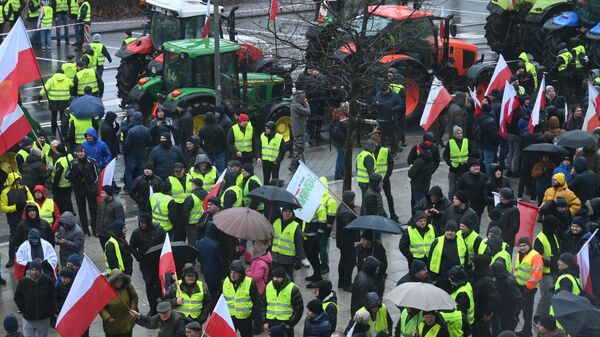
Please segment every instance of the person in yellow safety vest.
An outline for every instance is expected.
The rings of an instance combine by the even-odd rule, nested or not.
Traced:
[[[393,197],[391,190],[390,178],[392,174],[394,166],[394,158],[388,147],[381,146],[381,135],[378,131],[371,135],[370,139],[376,142],[377,146],[373,152],[373,156],[375,160],[375,172],[379,174],[383,177],[383,184],[382,189],[386,197],[390,214],[390,218],[398,223],[400,218],[396,215]]]
[[[15,158],[17,165],[18,171],[22,173],[22,168],[25,161],[29,155],[30,151],[33,147],[33,141],[30,137],[26,136],[21,140],[20,145],[21,149],[16,154]]]
[[[19,17],[21,17],[22,10],[24,7],[20,0],[7,0],[4,4],[3,9],[4,19],[9,23],[11,29],[16,22]]]
[[[86,63],[81,60],[77,62],[77,72],[73,80],[73,85],[71,93],[72,96],[77,97],[81,96],[87,93],[85,89],[90,87],[90,94],[100,97],[102,97],[104,89],[104,83],[102,79],[95,70],[88,68],[87,67]]]
[[[66,139],[69,141],[72,149],[82,144],[87,141],[85,134],[88,129],[91,128],[97,129],[97,121],[92,118],[79,118],[75,117],[71,112],[69,115],[69,125]]]
[[[58,129],[57,116],[60,116],[61,124],[63,127],[68,124],[65,111],[70,105],[71,91],[74,85],[72,80],[66,76],[61,68],[57,70],[55,74],[45,82],[45,86],[40,91],[40,95],[46,95],[48,99],[48,104],[51,114],[51,131],[52,135],[55,135]]]
[[[241,167],[242,165],[240,161],[236,160],[230,160],[227,164],[227,169],[228,173],[231,173],[231,179],[235,180],[235,183],[238,187],[243,188],[243,176],[241,173],[242,169]]]
[[[473,224],[470,218],[465,218],[459,225],[460,232],[457,233],[458,238],[464,240],[467,249],[468,260],[470,264],[473,260],[473,257],[480,254],[480,249],[482,242],[482,237],[472,228],[477,224]]]
[[[53,26],[54,16],[54,12],[53,8],[49,5],[48,0],[42,0],[40,13],[38,17],[37,28],[41,30],[39,32],[41,43],[41,48],[44,52],[50,50],[51,42],[51,27]]]
[[[173,168],[173,175],[169,176],[167,180],[171,183],[171,195],[175,202],[182,206],[186,198],[191,192],[192,186],[190,179],[186,174],[184,165],[180,162],[175,162]]]
[[[97,66],[98,64],[96,56],[93,50],[92,49],[90,44],[83,44],[82,49],[82,55],[80,59],[86,63],[86,67],[94,70],[97,71]]]
[[[38,29],[38,19],[40,15],[41,9],[41,0],[27,0],[26,4],[28,11],[27,15],[27,19],[29,23],[29,29]],[[33,31],[32,34],[30,41],[31,41],[32,45],[40,45],[40,35],[39,31]]]
[[[390,337],[392,333],[393,322],[385,304],[383,304],[379,295],[375,292],[368,292],[365,297],[365,306],[358,309],[355,315],[361,315],[361,312],[368,312],[370,316],[368,323],[369,328],[368,333],[369,336],[373,336],[381,332],[386,332]]]
[[[579,269],[575,260],[575,256],[571,253],[567,252],[560,255],[557,263],[559,271],[557,279],[554,285],[554,294],[556,294],[562,290],[570,292],[577,296],[581,294],[582,290],[580,282]]]
[[[132,273],[132,266],[133,260],[129,246],[129,245],[126,239],[126,235],[127,229],[123,220],[118,219],[113,221],[112,227],[112,232],[110,237],[104,246],[105,260],[108,274],[114,269],[117,269],[130,276]]]
[[[552,297],[554,284],[557,272],[557,262],[560,250],[558,239],[555,233],[558,229],[562,227],[562,221],[553,215],[545,215],[542,224],[542,231],[536,237],[532,248],[541,255],[543,260],[543,275],[539,285],[539,289],[541,297],[538,303],[536,313],[545,313],[549,311]]]
[[[431,246],[429,254],[429,270],[433,281],[440,281],[444,282],[447,279],[449,270],[454,266],[466,266],[468,262],[468,254],[465,242],[457,237],[458,225],[452,220],[448,220],[444,229],[445,230],[444,235],[438,237]]]
[[[421,310],[405,307],[407,308],[401,308],[401,312],[399,320],[394,331],[394,336],[399,337],[414,337],[415,334],[419,325],[423,320],[423,313]]]
[[[318,282],[317,287],[313,293],[315,297],[321,301],[322,308],[327,314],[331,328],[331,331],[335,331],[337,326],[337,318],[338,310],[337,297],[335,291],[332,290],[332,282],[328,280],[322,280]]]
[[[54,0],[55,8],[56,29],[56,37],[57,45],[60,46],[61,44],[61,28],[57,26],[64,26],[63,29],[65,41],[66,45],[69,45],[69,32],[67,24],[68,24],[69,6],[69,0]]]
[[[449,333],[448,328],[442,317],[438,312],[434,311],[423,311],[423,321],[419,325],[415,337],[437,337],[450,336]]]
[[[272,269],[282,267],[288,275],[293,282],[294,264],[304,257],[303,248],[303,240],[302,227],[298,220],[295,219],[293,207],[290,205],[285,205],[282,210],[281,218],[276,219],[273,223],[272,258]]]
[[[124,37],[122,42],[122,46],[130,43],[137,40],[138,39],[132,36],[133,35],[131,30],[127,30],[125,31],[124,32]]]
[[[520,85],[519,78],[518,76],[514,75],[510,77],[510,83],[513,87],[518,95],[525,95],[526,93],[525,89],[524,87]]]
[[[491,260],[490,265],[496,262],[500,263],[504,266],[508,273],[512,273],[512,257],[510,253],[506,249],[508,245],[501,240],[500,238],[496,237],[491,237],[486,243],[486,245],[489,250],[487,253],[491,256]]]
[[[195,321],[201,324],[205,323],[211,310],[212,304],[212,299],[205,283],[199,279],[197,272],[192,263],[186,263],[182,271],[182,279],[172,283],[169,287],[165,297],[172,306],[174,311],[181,314],[187,322]]]
[[[42,150],[41,151],[42,160],[44,164],[49,169],[47,170],[52,170],[53,166],[52,159],[50,156],[51,146],[47,143],[46,134],[44,130],[40,130],[36,137],[38,137],[36,142],[34,142],[34,148]]]
[[[189,176],[194,179],[200,179],[203,183],[203,187],[206,191],[210,191],[215,185],[218,178],[217,168],[210,163],[209,157],[205,154],[198,154],[196,157],[194,166],[190,167],[188,173]]]
[[[76,28],[76,41],[74,45],[76,48],[76,50],[81,49],[84,42],[85,27],[88,26],[89,28],[91,21],[91,4],[86,0],[78,0],[79,8],[78,6],[77,18],[76,20],[79,25]]]
[[[328,182],[326,177],[322,176],[319,180],[325,185],[326,189],[321,199],[321,204],[326,211],[327,219],[326,225],[324,233],[320,236],[319,241],[319,253],[321,265],[321,273],[325,274],[329,272],[329,241],[336,215],[337,209],[337,203],[335,199],[331,196],[328,187]]]
[[[559,82],[559,93],[568,100],[571,96],[571,90],[570,86],[573,85],[571,81],[573,70],[575,64],[575,60],[571,53],[568,49],[566,43],[562,42],[557,45],[558,54],[554,63],[551,68],[551,74],[555,74]]]
[[[72,23],[76,23],[79,13],[79,7],[78,0],[69,0],[69,13],[71,20]],[[77,28],[75,28],[75,34],[77,34]]]
[[[524,52],[520,52],[519,60],[523,61],[518,63],[518,69],[517,74],[520,79],[520,83],[522,82],[525,87],[529,87],[531,90],[528,92],[537,92],[539,83],[538,81],[537,70],[535,66],[530,59],[530,55]],[[521,74],[519,70],[520,70],[527,74]],[[526,81],[522,81],[525,77]]]
[[[77,72],[77,66],[75,60],[75,55],[71,54],[67,56],[67,60],[61,65],[61,69],[63,73],[66,77],[72,81],[73,81],[74,78]]]
[[[516,334],[526,336],[531,336],[534,300],[538,285],[541,282],[543,274],[543,260],[541,255],[533,249],[529,238],[525,236],[518,239],[518,254],[516,257],[514,269],[514,277],[519,287],[522,297],[522,303],[519,312],[523,311],[523,318],[524,322],[522,331]]]
[[[427,216],[422,211],[417,211],[406,229],[402,235],[399,244],[399,250],[407,260],[408,265],[411,265],[414,260],[417,259],[427,263],[431,245],[435,241],[436,237],[435,230],[431,224],[427,224]]]
[[[264,209],[264,204],[256,199],[248,197],[248,194],[257,188],[262,186],[262,183],[258,177],[254,173],[254,166],[250,163],[246,163],[242,165],[243,187],[242,191],[243,201],[243,206],[262,212]]]
[[[72,186],[71,182],[67,177],[67,173],[69,169],[70,162],[74,159],[73,155],[67,152],[65,147],[63,144],[59,144],[56,148],[59,156],[55,161],[53,170],[51,175],[52,189],[52,193],[59,210],[73,212],[74,210],[71,198],[72,190]]]
[[[263,322],[263,329],[265,332],[269,329],[277,325],[281,325],[288,337],[294,337],[294,326],[299,322],[303,315],[304,306],[301,292],[297,286],[290,279],[290,275],[282,266],[274,265],[272,271],[272,280],[267,284],[264,294],[264,304],[261,311],[261,318]]]
[[[228,305],[229,311],[233,321],[234,326],[240,333],[241,337],[253,337],[253,319],[259,315],[262,299],[255,282],[251,277],[247,276],[245,270],[243,262],[239,260],[234,260],[229,267],[229,274],[224,280],[222,286],[222,293]]]
[[[279,176],[280,165],[284,158],[286,150],[285,146],[285,142],[282,135],[277,132],[275,122],[269,120],[265,125],[264,133],[260,137],[260,146],[257,146],[257,164],[263,166],[263,180],[265,184],[269,184],[272,178],[278,180]]]
[[[361,190],[361,200],[364,201],[364,197],[369,186],[369,178],[371,174],[375,172],[375,168],[376,160],[374,154],[373,154],[377,146],[376,142],[370,139],[366,141],[362,151],[357,154],[356,161],[356,173],[358,185]]]
[[[223,209],[226,209],[234,207],[241,207],[243,204],[243,189],[236,184],[237,177],[236,177],[235,173],[228,171],[225,175],[222,190],[224,187],[224,191],[221,197],[221,201]]]
[[[469,324],[473,324],[475,320],[475,305],[472,285],[469,281],[469,277],[463,266],[455,265],[448,271],[448,277],[451,287],[450,295],[457,302],[455,309],[464,313],[467,317]]]
[[[110,63],[112,63],[112,59],[104,44],[102,42],[102,38],[100,34],[97,33],[92,36],[92,41],[89,45],[94,54],[94,58],[96,59],[96,70],[101,77],[103,74],[105,59]]]
[[[455,190],[455,184],[459,177],[469,169],[468,164],[470,156],[473,156],[474,151],[472,143],[464,136],[464,132],[462,128],[458,126],[453,126],[453,137],[448,141],[448,145],[445,147],[442,155],[449,168],[448,176],[449,190],[449,195],[452,196]]]
[[[35,203],[38,205],[39,211],[39,217],[44,220],[48,222],[55,232],[57,231],[59,226],[58,221],[60,217],[60,213],[58,208],[55,202],[50,198],[46,197],[46,190],[44,186],[40,185],[36,185],[33,190],[33,195]]]
[[[177,207],[175,202],[171,196],[171,183],[167,181],[163,183],[162,188],[160,192],[154,191],[154,194],[150,198],[150,205],[153,222],[161,226],[170,236],[172,239],[173,233],[172,235],[173,224],[177,222]]]
[[[471,333],[471,326],[468,320],[466,315],[462,312],[458,310],[446,310],[438,312],[444,320],[447,328],[449,337],[458,337],[469,336]]]
[[[203,183],[201,179],[197,178],[188,178],[190,181],[192,189],[190,193],[187,195],[182,208],[181,215],[182,219],[187,219],[185,226],[185,233],[188,244],[196,248],[197,239],[198,237],[196,227],[203,213],[203,201],[206,197],[208,193],[207,191],[203,189]]]
[[[232,126],[227,136],[227,146],[233,159],[239,160],[242,164],[247,163],[251,163],[254,156],[254,143],[253,127],[247,114],[239,114],[238,123]]]

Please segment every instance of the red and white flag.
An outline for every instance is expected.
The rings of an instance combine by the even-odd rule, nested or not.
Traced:
[[[98,205],[100,202],[100,196],[102,189],[103,186],[108,185],[112,186],[113,181],[116,162],[116,158],[115,158],[110,161],[108,165],[104,167],[105,168],[101,171],[98,183],[98,195],[97,199]]]
[[[37,61],[24,25],[20,17],[0,46],[0,154],[5,152],[25,137],[32,129],[23,112],[18,105],[19,87],[20,86],[41,78]]]
[[[278,13],[279,7],[278,0],[271,0],[269,14],[269,19],[270,21],[274,21],[276,18]]]
[[[422,116],[421,115],[420,126],[427,132],[431,126],[437,119],[442,111],[451,101],[452,97],[440,80],[434,77],[431,87]]]
[[[512,77],[512,73],[506,62],[500,53],[494,72],[486,90],[483,96],[487,96],[492,90],[496,89],[501,90],[505,82],[508,81],[510,82],[510,78]]]
[[[479,116],[482,112],[482,108],[481,103],[477,97],[477,95],[475,91],[470,88],[468,88],[469,94],[472,99],[474,103],[475,110],[474,111],[474,117],[475,117]]]
[[[205,20],[204,26],[201,37],[205,38],[209,35],[211,26],[210,23],[211,19],[210,15],[211,11],[211,1],[209,0],[208,1],[206,5]],[[219,13],[215,13],[214,15],[219,15]]]
[[[218,193],[220,189],[226,173],[228,169],[225,169],[218,178],[214,186],[208,193],[203,202],[203,208],[206,212],[208,206],[207,205],[208,201],[210,198],[218,196]]]
[[[591,83],[588,83],[588,108],[584,120],[582,128],[583,131],[593,131],[595,128],[600,127],[600,98],[597,91]]]
[[[531,115],[528,126],[529,133],[533,136],[535,126],[539,125],[540,121],[540,111],[545,109],[546,102],[545,97],[545,75],[540,84],[537,95]]]
[[[327,0],[322,0],[320,5],[318,17],[318,23],[321,24],[325,22],[327,18],[328,12],[328,4]]]
[[[61,310],[58,316],[56,324],[56,329],[60,336],[65,337],[81,337],[89,327],[101,309],[118,295],[113,288],[88,257],[84,255],[83,262],[75,278]]]
[[[212,337],[237,337],[236,330],[233,323],[229,310],[227,303],[222,293],[215,307],[206,324],[205,331],[206,334]]]
[[[504,139],[508,138],[507,137],[507,125],[512,122],[512,114],[515,109],[520,105],[517,94],[513,86],[507,81],[505,84],[501,107],[499,126],[498,134]]]
[[[168,274],[176,275],[176,267],[173,254],[171,245],[169,235],[166,235],[164,243],[161,252],[158,269],[158,276],[161,283],[161,287],[163,295],[165,294],[166,290],[166,282],[165,275]]]
[[[594,238],[598,231],[598,229],[596,229],[590,238],[586,242],[579,251],[576,256],[580,271],[580,280],[582,289],[587,293],[591,295],[593,294],[592,284],[591,279],[590,270],[589,251],[589,247],[590,241]]]

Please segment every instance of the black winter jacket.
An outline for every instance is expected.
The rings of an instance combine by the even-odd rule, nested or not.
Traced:
[[[430,187],[431,179],[433,172],[433,167],[432,156],[430,151],[426,151],[416,158],[413,164],[410,168],[408,172],[408,176],[410,179],[411,191],[425,194],[428,193]]]
[[[170,144],[162,145],[155,146],[150,152],[148,158],[148,162],[152,163],[154,167],[154,173],[158,176],[165,180],[173,173],[174,165],[177,162],[183,163],[184,159],[180,149],[177,147]]]
[[[378,292],[376,279],[377,275],[376,272],[381,263],[376,257],[369,257],[364,261],[362,270],[360,269],[354,280],[352,287],[351,306],[350,310],[352,318],[356,311],[365,305],[366,294],[370,292]]]
[[[98,195],[97,183],[99,178],[97,165],[94,159],[86,156],[84,159],[75,158],[70,164],[70,168],[66,176],[71,182],[73,186],[75,194],[78,195],[92,196],[94,197]]]
[[[495,304],[495,314],[499,316],[503,325],[502,328],[512,330],[518,321],[518,317],[522,301],[522,295],[513,276],[507,271],[505,265],[497,260],[491,267],[495,281],[494,285],[499,297],[497,302]]]
[[[22,179],[23,184],[28,187],[30,191],[33,191],[36,185],[40,185],[44,186],[46,181],[50,176],[52,172],[44,167],[41,157],[34,154],[30,154],[26,159],[21,169]]]
[[[336,248],[343,250],[349,250],[354,249],[354,243],[360,241],[360,232],[356,230],[346,229],[345,228],[351,221],[357,218],[357,211],[355,205],[349,205],[352,209],[351,211],[345,204],[341,203],[338,207],[336,214]]]
[[[571,177],[568,183],[569,188],[573,191],[580,200],[582,204],[596,196],[596,189],[598,182],[598,178],[596,174],[591,170],[587,169],[587,159],[584,157],[580,157],[574,160],[574,168],[576,173],[571,175]]]
[[[201,128],[198,135],[200,139],[200,145],[203,150],[209,155],[216,155],[222,153],[226,150],[226,146],[225,142],[226,134],[222,126],[216,123],[214,124],[208,124]]]
[[[329,337],[333,331],[331,326],[327,312],[322,312],[320,315],[314,318],[305,318],[304,324],[303,337]]]
[[[23,316],[26,320],[40,320],[48,318],[56,313],[55,291],[55,287],[52,279],[44,274],[35,282],[28,274],[20,280],[14,294],[14,300],[20,312],[22,312]]]
[[[150,247],[164,243],[166,233],[161,226],[149,225],[148,228],[143,230],[139,227],[133,230],[129,243],[131,252],[140,265],[140,269],[146,269],[152,267],[146,257],[146,253]]]
[[[143,174],[143,175],[137,177],[132,184],[129,192],[130,196],[137,204],[139,209],[144,210],[150,212],[149,200],[150,196],[150,191],[149,187],[152,186],[154,193],[162,190],[163,179],[158,176],[154,174],[151,176],[147,176]]]
[[[473,294],[475,306],[475,320],[483,319],[484,315],[488,315],[497,312],[496,306],[500,299],[495,287],[494,281],[491,276],[489,270],[489,266],[484,270],[475,270],[473,273]]]
[[[146,148],[150,145],[151,141],[150,131],[147,127],[143,125],[143,115],[138,111],[134,111],[130,119],[128,128],[123,146],[123,154],[141,161],[145,159],[146,153]]]
[[[426,198],[422,199],[416,203],[414,207],[415,211],[421,211],[426,212],[431,209],[435,209],[439,212],[437,214],[431,213],[427,216],[427,220],[428,224],[432,224],[438,235],[443,234],[443,228],[444,224],[442,221],[445,211],[451,206],[451,202],[444,196],[440,187],[436,185],[432,187],[427,194]],[[435,203],[432,202],[432,196],[436,197],[438,201]]]
[[[470,203],[470,207],[474,210],[479,214],[481,214],[486,205],[486,188],[488,177],[484,173],[474,174],[470,172],[464,172],[459,178],[456,183],[455,191],[465,190],[469,198]]]
[[[378,185],[371,184],[367,190],[364,197],[364,202],[363,206],[364,211],[364,215],[378,215],[382,216],[387,217],[387,214],[383,206],[383,200],[381,195],[381,191]]]
[[[502,238],[504,242],[508,243],[510,247],[514,246],[515,238],[520,226],[520,212],[515,201],[511,201],[507,203],[499,203],[496,207],[501,213],[497,226],[502,230]]]

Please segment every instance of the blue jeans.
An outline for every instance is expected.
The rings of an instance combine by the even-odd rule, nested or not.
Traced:
[[[221,153],[216,155],[211,155],[209,154],[207,155],[213,166],[214,165],[217,169],[218,173],[220,174],[224,171],[225,167],[225,151]]]
[[[496,152],[497,151],[493,150],[480,149],[480,154],[482,161],[484,165],[485,171],[488,176],[492,175],[491,169],[491,165],[493,162]]]
[[[337,155],[336,159],[335,170],[335,175],[336,177],[343,176],[344,165],[345,153],[345,149],[343,145],[339,146],[336,146]]]
[[[31,33],[31,37],[30,40],[32,44],[40,44],[40,31],[35,31]],[[35,18],[28,18],[29,26],[30,29],[37,29],[37,25],[38,19],[37,17]]]
[[[42,48],[50,48],[51,46],[51,29],[45,29],[47,30],[43,30],[39,31],[40,35],[41,45]]]
[[[56,19],[55,23],[57,26],[64,25],[65,25],[63,28],[65,40],[68,44],[69,38],[68,26],[66,26],[68,24],[68,15],[65,11],[60,13],[55,13],[55,17]],[[56,29],[56,37],[57,43],[60,43],[61,37],[61,28],[59,27],[57,28]]]
[[[135,178],[143,174],[143,167],[144,161],[131,156],[126,156],[125,159],[126,166],[125,169],[125,185],[124,189],[129,190]]]

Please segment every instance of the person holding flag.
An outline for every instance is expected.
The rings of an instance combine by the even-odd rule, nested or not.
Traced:
[[[198,274],[194,267],[191,263],[186,263],[183,269],[182,274],[183,280],[178,280],[170,286],[165,297],[169,302],[175,312],[181,314],[186,323],[194,321],[203,324],[207,320],[212,304],[212,298],[205,283],[198,278]],[[168,335],[171,336],[179,336],[177,335]]]
[[[184,336],[186,335],[185,328],[186,324],[183,316],[179,313],[174,311],[170,302],[166,301],[158,304],[157,308],[158,314],[151,316],[141,315],[140,313],[134,310],[129,311],[130,315],[135,318],[135,323],[148,329],[158,329],[158,337],[165,337]]]
[[[123,337],[127,336],[131,337],[133,329],[135,325],[135,320],[129,314],[130,310],[138,310],[138,295],[134,287],[131,282],[131,278],[117,268],[109,272],[108,281],[112,289],[117,295],[110,300],[99,313],[102,320],[103,329],[106,336],[118,336]],[[80,270],[77,276],[81,274]],[[75,283],[72,288],[77,285]],[[86,308],[82,311],[88,310]]]

